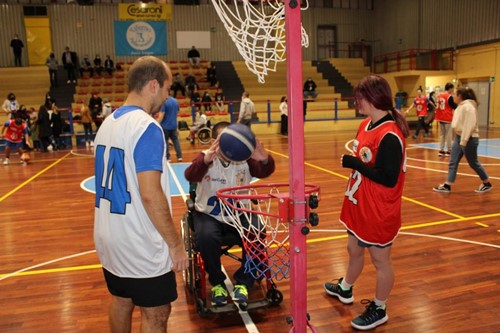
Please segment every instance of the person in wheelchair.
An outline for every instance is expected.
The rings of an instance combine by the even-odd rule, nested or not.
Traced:
[[[196,134],[200,128],[207,126],[208,119],[207,118],[204,112],[201,109],[197,111],[197,120],[190,129],[190,132],[188,137],[187,138],[193,145],[195,140]]]
[[[257,140],[256,148],[251,158],[244,162],[233,162],[224,158],[220,152],[218,136],[230,123],[226,122],[219,122],[212,128],[212,144],[209,149],[202,151],[185,171],[185,178],[192,183],[197,183],[193,221],[195,233],[195,243],[200,252],[205,265],[205,269],[208,274],[208,279],[212,287],[212,294],[211,301],[213,306],[223,306],[227,304],[228,292],[224,283],[226,276],[221,269],[221,259],[224,234],[230,232],[237,233],[237,230],[222,221],[221,209],[215,193],[220,189],[228,187],[245,185],[249,184],[253,177],[265,178],[271,175],[275,169],[275,162],[273,158],[263,147],[262,143]],[[246,255],[243,248],[243,259],[240,267],[233,275],[235,282],[233,300],[242,305],[246,305],[248,301],[248,291],[253,285],[255,280],[250,272],[245,272]],[[259,222],[257,216],[252,215],[256,218],[246,222],[256,226],[258,231]]]

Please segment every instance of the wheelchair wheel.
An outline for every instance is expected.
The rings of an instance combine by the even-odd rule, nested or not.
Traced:
[[[204,128],[199,129],[196,135],[198,139],[201,144],[209,144],[211,140],[211,129],[207,127],[202,127]]]
[[[269,289],[266,296],[271,305],[277,305],[283,302],[283,293],[279,290],[275,288],[270,288],[272,289]]]
[[[193,292],[195,287],[194,275],[193,258],[193,252],[191,232],[189,225],[188,219],[190,218],[189,213],[190,212],[186,212],[181,222],[181,226],[180,230],[181,234],[181,238],[183,241],[186,252],[189,259],[189,265],[188,269],[184,270],[183,273],[184,282],[190,291]]]

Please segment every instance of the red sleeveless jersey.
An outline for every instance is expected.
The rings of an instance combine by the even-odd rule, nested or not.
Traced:
[[[7,127],[5,134],[5,139],[13,143],[18,143],[22,142],[23,136],[23,134],[26,128],[26,124],[24,122],[20,125],[16,125],[15,121],[16,120],[12,119],[8,121],[7,121],[4,126]]]
[[[437,97],[437,107],[435,113],[435,120],[442,122],[451,123],[453,116],[453,110],[451,106],[449,105],[448,100],[450,96],[450,93],[446,92],[441,92]]]
[[[349,179],[339,221],[359,239],[365,243],[384,246],[392,242],[396,237],[401,226],[401,202],[406,170],[406,162],[405,139],[397,125],[394,121],[388,121],[370,130],[368,128],[371,119],[367,118],[361,124],[355,141],[353,145],[354,155],[364,163],[371,167],[375,165],[378,149],[381,141],[387,135],[396,135],[401,144],[402,158],[397,184],[392,188],[379,184],[364,176],[359,171],[353,170]]]
[[[423,117],[427,116],[428,112],[428,101],[426,97],[425,96],[419,97],[417,96],[414,101],[415,107],[416,105],[417,115],[419,117]]]

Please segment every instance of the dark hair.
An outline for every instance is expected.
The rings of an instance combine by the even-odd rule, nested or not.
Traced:
[[[435,95],[435,91],[431,91],[429,94],[429,98],[431,98]]]
[[[15,100],[16,98],[14,93],[9,93],[7,97],[8,100]]]
[[[461,96],[462,100],[474,100],[477,104],[477,98],[475,93],[472,88],[466,87],[459,87],[458,89],[457,87],[456,95]]]
[[[448,83],[450,82],[446,83],[445,88],[446,92],[447,91],[450,89],[454,88],[454,84],[452,83]]]
[[[213,126],[211,134],[212,134],[212,139],[216,139],[220,133],[223,129],[230,125],[230,123],[226,121],[222,121],[217,123]]]
[[[395,121],[405,138],[409,136],[409,127],[404,117],[393,105],[392,93],[388,82],[380,76],[376,75],[369,75],[360,80],[358,84],[354,88],[354,96],[357,104],[359,105],[361,99],[365,99],[377,109],[386,111],[390,111]]]
[[[281,101],[281,103],[285,101],[286,100],[286,96],[282,96],[280,103]]]
[[[157,80],[160,86],[163,87],[165,81],[169,79],[168,74],[166,68],[166,64],[161,60],[155,57],[151,56],[143,56],[135,61],[130,68],[128,74],[128,91],[130,92],[134,91],[139,92],[145,87],[148,82],[153,80]]]

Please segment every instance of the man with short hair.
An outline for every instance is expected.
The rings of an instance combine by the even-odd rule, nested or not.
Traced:
[[[173,144],[175,149],[178,162],[182,162],[182,153],[178,136],[177,121],[177,117],[179,110],[179,104],[176,98],[169,96],[165,101],[162,106],[159,112],[158,119],[157,119],[161,126],[162,127],[167,145],[167,159],[169,162],[171,158],[169,144],[169,138]]]
[[[175,273],[187,269],[189,262],[181,240],[172,219],[164,136],[161,128],[151,115],[159,110],[168,93],[171,82],[171,72],[165,62],[152,56],[145,56],[136,60],[129,70],[128,75],[129,92],[124,104],[104,120],[95,138],[95,174],[96,186],[94,240],[109,292],[113,295],[109,315],[111,332],[130,332],[132,315],[135,306],[141,307],[141,332],[166,332],[168,319],[171,312],[171,304],[177,297]]]
[[[76,52],[70,50],[69,46],[66,46],[64,51],[62,55],[62,61],[64,68],[67,72],[67,84],[70,84],[72,82],[76,84],[76,76],[75,72],[77,68],[78,64],[78,57]]]

